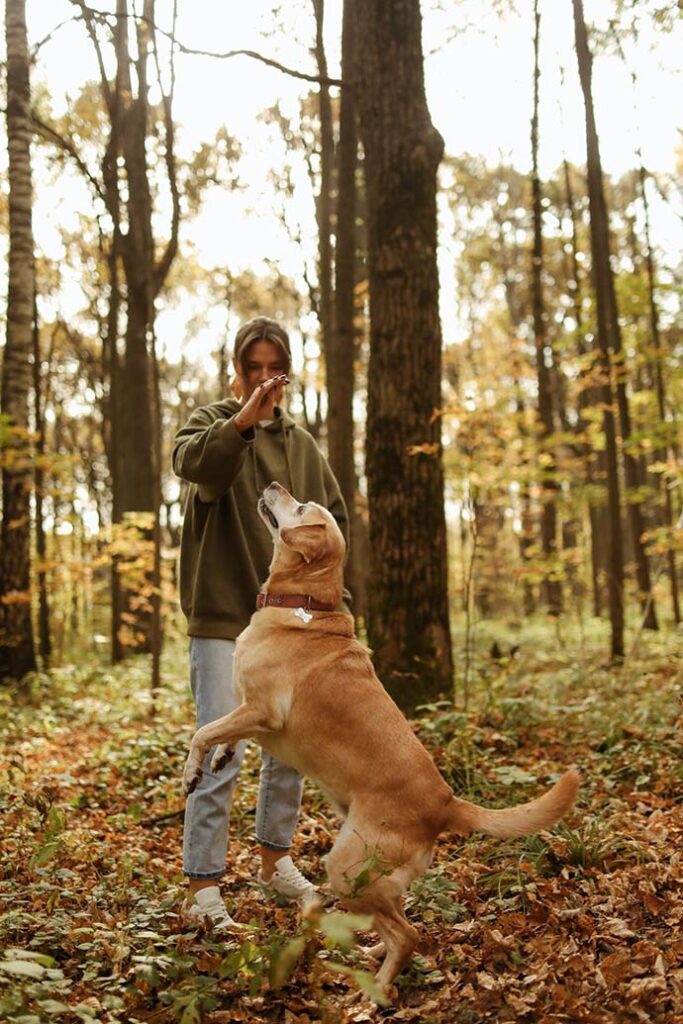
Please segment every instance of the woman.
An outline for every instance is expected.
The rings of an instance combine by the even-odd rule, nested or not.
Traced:
[[[273,480],[281,483],[302,502],[315,501],[330,509],[348,541],[347,513],[338,485],[314,439],[285,413],[280,406],[290,370],[291,356],[288,334],[276,321],[260,316],[244,324],[237,333],[234,346],[235,397],[197,409],[176,436],[173,457],[174,472],[189,483],[180,553],[180,596],[190,638],[191,687],[196,706],[198,727],[230,712],[237,704],[232,688],[232,660],[236,638],[250,620],[261,583],[265,580],[272,553],[272,541],[256,510],[262,489]],[[190,899],[184,906],[189,921],[207,921],[217,929],[238,927],[226,909],[217,883],[225,872],[230,804],[244,749],[241,743],[232,762],[213,775],[207,758],[201,783],[186,801],[184,843],[184,871],[189,880]],[[255,830],[261,854],[259,881],[265,890],[301,903],[315,899],[315,887],[296,868],[289,853],[300,806],[302,781],[297,772],[263,751]]]

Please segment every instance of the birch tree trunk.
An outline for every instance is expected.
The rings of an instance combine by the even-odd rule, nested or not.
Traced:
[[[0,410],[7,421],[9,444],[4,454],[2,481],[2,524],[0,530],[0,679],[19,680],[36,667],[31,609],[30,501],[32,478],[29,439],[29,401],[32,379],[33,318],[35,291],[35,274],[32,227],[31,138],[30,92],[25,0],[6,0],[7,93],[7,125],[9,160],[9,268],[6,342],[4,350]]]
[[[371,563],[369,585],[368,634],[381,680],[405,710],[453,689],[453,671],[448,612],[446,539],[440,418],[433,413],[441,406],[441,331],[438,305],[436,177],[444,143],[431,121],[425,98],[419,0],[361,0],[357,18],[357,97],[366,176],[371,339],[368,381],[367,460]]]

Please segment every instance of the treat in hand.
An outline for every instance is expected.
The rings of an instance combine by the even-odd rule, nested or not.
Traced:
[[[290,378],[284,373],[268,379],[255,386],[251,392],[246,396],[243,406],[235,418],[235,425],[240,432],[247,431],[256,424],[259,420],[272,418],[274,408],[281,401],[283,392],[284,386],[290,383]]]

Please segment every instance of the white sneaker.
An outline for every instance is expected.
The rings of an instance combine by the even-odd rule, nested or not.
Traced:
[[[202,925],[216,931],[242,930],[245,926],[235,921],[228,912],[217,885],[201,888],[197,891],[192,898],[185,901],[182,908],[183,916],[187,922],[193,925]]]
[[[287,855],[280,858],[275,865],[275,869],[270,879],[265,880],[260,871],[258,877],[259,884],[268,893],[274,893],[284,897],[289,901],[297,902],[303,906],[318,901],[320,897],[316,888],[296,867],[293,862],[291,856]]]

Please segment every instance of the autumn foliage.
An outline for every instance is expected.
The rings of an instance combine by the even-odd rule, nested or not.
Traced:
[[[294,910],[265,901],[257,886],[253,826],[258,758],[252,747],[237,792],[225,892],[237,918],[248,926],[243,935],[219,940],[184,926],[178,912],[182,897],[180,772],[190,734],[191,716],[181,658],[174,652],[164,665],[165,689],[156,724],[150,724],[146,666],[143,659],[117,671],[89,661],[32,681],[31,698],[17,707],[5,702],[2,807],[0,1014],[7,1020],[304,1021],[584,1021],[597,1024],[646,1019],[667,1024],[683,1012],[683,956],[680,846],[683,827],[679,804],[682,761],[676,699],[683,664],[672,642],[641,638],[620,670],[606,668],[600,655],[602,636],[558,637],[538,626],[522,630],[520,650],[492,659],[488,634],[480,634],[474,644],[470,711],[445,703],[424,709],[414,726],[457,793],[499,807],[535,796],[567,763],[576,763],[584,775],[580,802],[566,823],[537,837],[503,842],[477,837],[461,842],[440,840],[434,864],[407,896],[407,914],[422,932],[419,954],[399,979],[392,1009],[373,1006],[372,965],[354,942],[352,928],[369,924],[347,919],[330,900],[323,919],[303,923]],[[317,790],[308,786],[295,846],[297,859],[317,881],[325,879],[321,861],[339,824]],[[360,990],[361,1002],[348,1004],[349,995]]]

